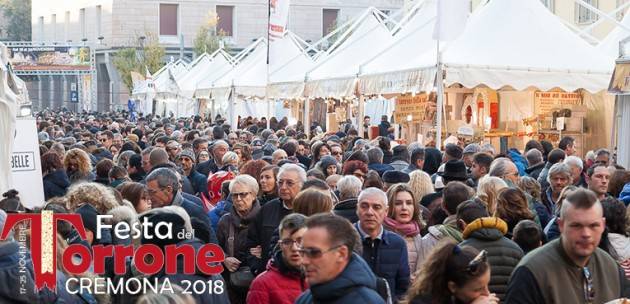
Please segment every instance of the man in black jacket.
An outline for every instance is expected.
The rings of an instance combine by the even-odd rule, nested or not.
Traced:
[[[495,217],[490,217],[484,204],[475,200],[469,200],[459,205],[457,209],[457,217],[458,225],[463,232],[464,241],[459,245],[464,246],[471,246],[479,250],[486,250],[488,254],[488,261],[492,270],[489,285],[490,292],[495,293],[502,302],[507,289],[507,285],[510,275],[524,254],[521,248],[514,242],[504,236],[508,229],[507,224],[499,218]]]
[[[278,198],[266,203],[259,212],[248,230],[247,243],[248,252],[246,253],[248,262],[252,271],[256,274],[258,274],[265,270],[266,264],[270,257],[271,247],[275,245],[270,242],[282,219],[287,215],[292,213],[293,201],[301,189],[307,179],[305,170],[296,164],[285,164],[280,170],[277,176]]]

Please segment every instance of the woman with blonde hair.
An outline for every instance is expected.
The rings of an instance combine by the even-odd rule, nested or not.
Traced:
[[[96,176],[92,172],[92,167],[90,159],[88,153],[78,148],[74,148],[66,152],[64,159],[64,167],[72,185],[73,184],[79,182],[90,182],[94,180]]]
[[[401,183],[393,185],[387,192],[388,202],[388,211],[383,223],[385,228],[401,236],[405,241],[407,245],[409,269],[412,281],[415,279],[417,269],[419,269],[425,258],[422,243],[422,237],[420,233],[424,225],[421,218],[421,212],[419,205],[411,187],[406,184]]]
[[[120,206],[111,188],[97,183],[91,182],[89,183],[82,183],[71,186],[66,194],[67,202],[67,208],[72,212],[81,206],[81,205],[88,204],[92,205],[100,214],[105,214],[115,207]]]
[[[498,177],[490,176],[486,175],[480,179],[477,188],[477,196],[487,207],[489,214],[494,215],[496,211],[496,202],[499,191],[504,188],[508,187],[504,180]]]
[[[419,202],[424,196],[428,194],[435,193],[435,191],[430,175],[425,172],[421,170],[413,170],[409,175],[410,179],[407,184],[410,188],[412,192],[415,199]]]

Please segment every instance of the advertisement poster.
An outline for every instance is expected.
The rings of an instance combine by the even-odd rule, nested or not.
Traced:
[[[47,71],[51,70],[72,71],[88,71],[91,69],[90,62],[90,49],[86,47],[54,46],[13,46],[8,48],[10,55],[10,61],[15,71]]]

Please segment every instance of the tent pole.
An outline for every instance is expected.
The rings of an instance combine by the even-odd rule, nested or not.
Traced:
[[[308,139],[310,139],[310,99],[311,98],[307,97],[304,101],[304,109],[303,116],[304,114],[303,120],[304,132],[307,136]]]
[[[444,102],[444,85],[442,68],[441,57],[440,44],[438,39],[437,44],[437,75],[436,79],[437,83],[437,106],[436,129],[436,148],[441,150],[442,134],[442,121]]]
[[[234,89],[234,85],[233,87],[232,85],[229,99],[229,123],[230,123],[232,128],[235,128],[235,123],[234,125],[235,117],[235,101],[234,94],[235,90]]]
[[[362,93],[359,96],[358,108],[357,123],[357,128],[359,137],[363,137],[365,130],[364,131],[363,119],[365,115],[365,97]]]

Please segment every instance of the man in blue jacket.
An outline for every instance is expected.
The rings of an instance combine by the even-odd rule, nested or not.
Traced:
[[[302,245],[299,252],[302,257],[302,264],[305,270],[305,275],[309,288],[294,302],[298,304],[325,303],[363,304],[368,303],[378,304],[386,302],[377,292],[377,279],[363,259],[357,254],[353,252],[359,244],[356,230],[352,226],[346,219],[329,213],[321,213],[308,218],[306,222],[307,229],[302,239]]]
[[[215,233],[212,229],[210,219],[201,207],[182,196],[178,179],[176,172],[172,169],[168,168],[158,168],[150,173],[146,178],[146,183],[151,200],[153,209],[171,205],[180,206],[187,212],[191,219],[196,236],[205,236],[203,240],[217,244],[217,239]]]
[[[362,256],[376,275],[387,280],[389,287],[396,299],[400,299],[405,295],[410,283],[410,272],[408,262],[408,256],[406,243],[398,234],[385,230],[382,224],[384,219],[387,215],[388,209],[388,201],[385,192],[377,188],[372,187],[364,190],[359,194],[357,208],[357,214],[360,220],[354,225],[360,235],[363,246],[363,251]]]

